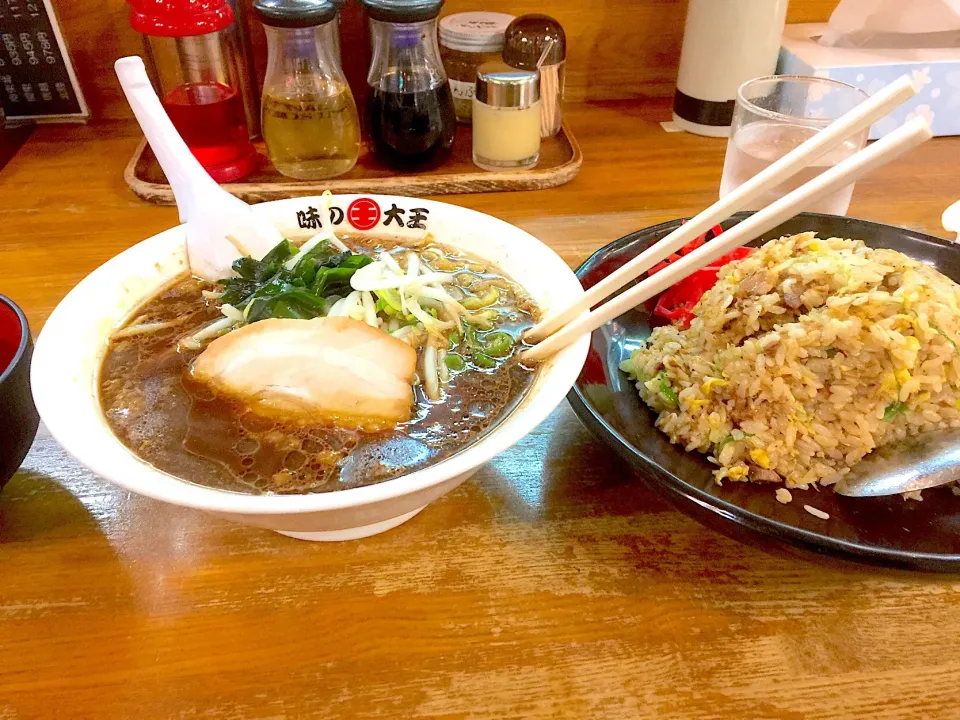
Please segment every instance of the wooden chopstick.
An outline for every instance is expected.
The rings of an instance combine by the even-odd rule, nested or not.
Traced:
[[[858,152],[726,231],[722,234],[611,300],[567,325],[538,344],[520,353],[521,362],[536,363],[562,349],[576,340],[644,302],[717,259],[779,225],[812,204],[853,182],[863,175],[895,158],[932,137],[929,125],[923,117],[917,117],[869,147]]]
[[[656,264],[681,249],[691,241],[736,212],[745,208],[770,188],[777,186],[811,164],[815,160],[853,135],[865,129],[915,94],[917,90],[909,76],[904,75],[849,111],[786,155],[721,199],[586,291],[575,303],[550,314],[526,333],[525,338],[530,341],[541,340],[603,300]]]

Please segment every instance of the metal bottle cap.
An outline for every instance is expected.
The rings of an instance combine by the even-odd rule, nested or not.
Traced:
[[[312,27],[327,23],[334,19],[337,13],[337,5],[329,0],[254,0],[253,5],[254,10],[262,24],[270,27],[287,28],[297,28]]]
[[[475,87],[475,97],[482,103],[496,107],[512,107],[517,108],[528,107],[540,99],[539,75],[537,71],[517,69],[497,60],[483,64],[478,68]]]
[[[445,0],[360,0],[369,18],[378,21],[392,23],[411,23],[424,21],[436,18],[440,13]]]

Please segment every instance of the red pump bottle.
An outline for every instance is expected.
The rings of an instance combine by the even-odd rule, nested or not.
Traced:
[[[223,0],[127,0],[130,5],[130,25],[145,36],[145,48],[157,72],[161,101],[173,123],[195,156],[218,183],[235,181],[247,175],[257,167],[259,158],[249,138],[240,86],[243,59],[231,28],[234,18],[233,9]]]

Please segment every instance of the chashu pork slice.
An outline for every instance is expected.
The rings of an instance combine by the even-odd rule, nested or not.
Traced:
[[[310,422],[333,422],[340,426],[375,430],[410,419],[414,401],[412,386],[418,353],[408,344],[362,322],[345,317],[306,319],[269,319],[245,326],[213,341],[193,362],[192,373],[194,378],[218,391],[248,404],[253,412]]]

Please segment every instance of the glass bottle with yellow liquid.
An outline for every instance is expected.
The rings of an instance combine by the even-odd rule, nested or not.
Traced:
[[[341,67],[337,43],[336,8],[329,0],[255,0],[254,8],[265,29],[268,43],[268,60],[261,105],[262,133],[271,161],[279,172],[293,178],[311,180],[330,178],[347,172],[356,164],[360,147],[360,124],[355,102]]]

